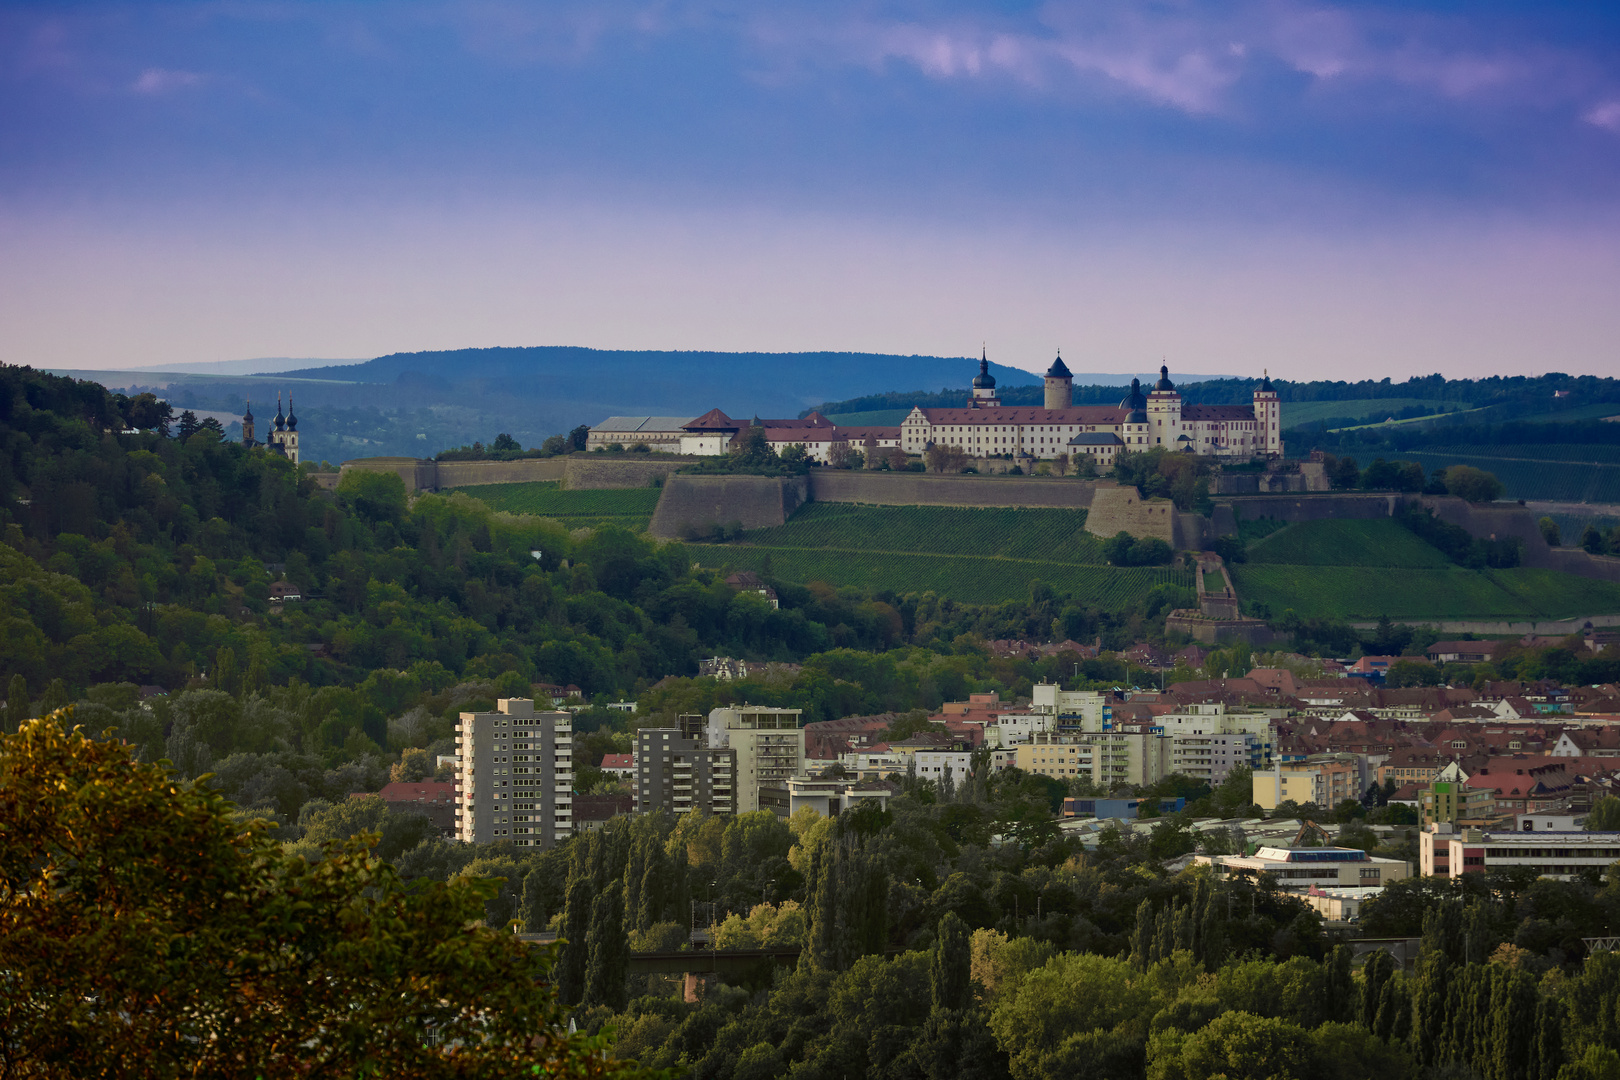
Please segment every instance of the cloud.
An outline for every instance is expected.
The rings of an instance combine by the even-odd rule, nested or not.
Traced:
[[[146,68],[130,86],[131,90],[139,94],[156,96],[194,87],[204,82],[205,77],[200,74],[186,71],[157,68]]]
[[[1611,100],[1598,105],[1585,114],[1584,119],[1589,123],[1620,135],[1620,100]]]

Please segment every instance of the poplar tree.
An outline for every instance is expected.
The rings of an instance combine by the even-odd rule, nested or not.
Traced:
[[[591,915],[591,887],[587,876],[583,875],[575,878],[569,888],[566,903],[561,947],[553,974],[559,998],[566,1005],[577,1005],[583,995],[588,954],[588,932]]]
[[[838,868],[834,855],[835,847],[828,843],[812,851],[806,892],[811,898],[809,917],[809,933],[806,947],[807,961],[817,970],[834,971],[839,969],[838,898]]]
[[[1377,1032],[1376,1022],[1383,998],[1385,984],[1392,978],[1394,964],[1393,957],[1385,949],[1377,949],[1368,958],[1363,967],[1363,977],[1359,1023],[1370,1031]]]
[[[1130,956],[1132,964],[1139,969],[1144,970],[1149,966],[1155,942],[1155,919],[1150,901],[1144,899],[1138,906],[1135,925],[1131,939],[1131,951]]]
[[[1351,950],[1343,945],[1339,945],[1332,950],[1323,966],[1321,1021],[1350,1022],[1356,1017],[1356,992],[1351,971]]]
[[[624,929],[622,892],[617,888],[608,888],[598,895],[592,904],[590,923],[586,938],[589,957],[583,999],[583,1006],[606,1005],[615,1012],[622,1012],[628,1004],[628,970],[629,956],[628,937]]]
[[[972,1003],[971,958],[968,928],[961,918],[953,912],[947,912],[939,922],[936,944],[931,963],[931,985],[934,1009],[960,1011],[968,1008]]]

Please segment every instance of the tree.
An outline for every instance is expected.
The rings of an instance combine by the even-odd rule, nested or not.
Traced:
[[[1500,497],[1504,489],[1502,482],[1492,474],[1471,466],[1458,464],[1447,467],[1444,474],[1444,481],[1448,494],[1460,497],[1470,502],[1479,503],[1491,502]]]
[[[583,1003],[586,1008],[604,1004],[616,1012],[622,1011],[627,1003],[627,989],[629,945],[623,918],[623,893],[615,882],[597,896],[592,904],[591,919],[587,937],[588,963]]]
[[[1600,799],[1591,809],[1586,818],[1585,827],[1586,831],[1611,831],[1620,830],[1620,797],[1608,795]]]
[[[1549,546],[1556,547],[1561,545],[1561,534],[1558,524],[1551,517],[1543,516],[1538,520],[1538,527],[1545,541]]]
[[[283,853],[258,820],[238,821],[229,803],[207,788],[178,782],[163,767],[134,762],[126,745],[63,729],[66,711],[25,724],[21,732],[0,738],[0,878],[11,884],[0,896],[0,969],[7,973],[8,992],[0,997],[0,1024],[7,1058],[51,1075],[222,1075],[599,1076],[640,1074],[638,1067],[608,1059],[605,1040],[572,1035],[547,979],[552,955],[477,921],[493,884],[470,879],[408,884],[369,851],[368,838],[330,846],[316,865]]]
[[[1597,555],[1605,553],[1605,541],[1602,533],[1593,523],[1588,523],[1582,531],[1579,542],[1582,548],[1591,554]]]
[[[569,447],[575,451],[585,451],[590,430],[588,426],[582,424],[570,430],[567,437]]]
[[[24,720],[28,719],[31,711],[26,679],[20,673],[12,675],[8,683],[5,720],[5,733],[17,732]]]
[[[181,413],[179,420],[176,434],[181,443],[185,442],[199,430],[198,416],[192,410],[188,409]]]
[[[961,472],[967,462],[967,455],[959,448],[942,444],[936,444],[925,449],[924,456],[929,471],[940,474]]]
[[[508,433],[499,433],[490,447],[491,451],[498,453],[519,453],[522,449],[521,444]]]
[[[559,998],[566,1005],[578,1004],[584,994],[588,956],[588,931],[592,914],[591,884],[587,874],[576,874],[568,889],[560,949],[553,972]]]
[[[972,1004],[971,962],[968,926],[953,912],[947,912],[939,921],[937,938],[931,964],[931,984],[934,1008],[958,1011],[966,1009]]]

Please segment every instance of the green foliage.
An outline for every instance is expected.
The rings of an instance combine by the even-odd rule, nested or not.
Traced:
[[[1550,570],[1526,568],[1474,571],[1456,567],[1432,570],[1360,567],[1331,568],[1250,563],[1230,568],[1240,595],[1268,605],[1274,611],[1292,610],[1301,618],[1376,619],[1382,616],[1417,621],[1447,618],[1563,618],[1620,610],[1620,586]]]
[[[1426,449],[1406,454],[1430,470],[1462,464],[1489,471],[1503,484],[1503,496],[1512,499],[1601,503],[1620,503],[1620,462],[1614,461],[1615,446],[1586,447],[1559,444],[1547,445],[1488,447],[1459,447],[1455,450],[1431,451]]]
[[[328,847],[318,864],[283,854],[254,821],[239,825],[219,795],[172,779],[161,766],[136,764],[123,745],[63,730],[56,714],[0,741],[0,873],[9,886],[0,897],[0,962],[10,985],[0,1004],[6,1056],[32,1075],[305,1075],[316,1071],[336,1075],[509,1076],[530,1070],[564,1076],[635,1075],[640,1070],[603,1058],[604,1041],[571,1035],[545,979],[550,956],[498,931],[473,925],[490,887],[472,879],[407,888],[393,869],[371,856],[365,839]]]
[[[1504,489],[1503,483],[1491,473],[1466,464],[1458,464],[1447,467],[1443,474],[1443,480],[1447,493],[1475,503],[1488,503],[1500,498]]]

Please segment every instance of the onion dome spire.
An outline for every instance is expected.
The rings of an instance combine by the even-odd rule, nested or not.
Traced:
[[[973,389],[995,389],[997,380],[989,373],[987,357],[987,350],[982,355],[979,375],[972,382]]]

